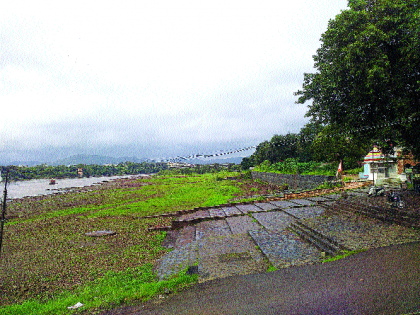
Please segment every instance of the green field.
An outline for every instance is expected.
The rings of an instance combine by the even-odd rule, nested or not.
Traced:
[[[153,273],[153,265],[168,250],[160,246],[166,232],[148,232],[149,226],[170,225],[171,218],[141,218],[146,216],[183,210],[201,206],[211,206],[229,202],[235,198],[246,198],[253,194],[270,192],[270,187],[247,180],[224,180],[225,177],[239,175],[235,173],[218,173],[212,174],[181,176],[153,176],[142,179],[120,180],[92,188],[64,194],[14,200],[8,205],[0,268],[0,314],[67,314],[71,312],[66,308],[79,302],[85,305],[80,309],[92,311],[135,301],[145,300],[164,292],[171,292],[196,281],[196,276],[181,275],[169,281],[157,282]],[[102,237],[88,237],[85,233],[98,230],[113,230],[117,235]]]

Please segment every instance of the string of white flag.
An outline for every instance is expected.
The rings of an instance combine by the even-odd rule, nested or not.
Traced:
[[[206,154],[197,153],[184,156],[179,156],[173,157],[152,159],[151,161],[156,162],[183,162],[188,161],[194,159],[200,159],[215,158],[223,156],[230,155],[241,152],[246,151],[257,148],[259,145],[252,145],[247,147],[220,151],[216,153]],[[393,122],[384,122],[384,123],[372,126],[365,126],[337,133],[326,135],[326,137],[330,137],[343,136],[361,132],[365,132],[371,130],[382,128],[390,127],[420,120],[420,117],[411,117],[406,119],[400,119]],[[295,139],[281,141],[274,143],[266,141],[268,145],[275,147],[288,146],[294,145],[298,143],[306,142],[315,140],[316,135],[299,135],[295,134]]]

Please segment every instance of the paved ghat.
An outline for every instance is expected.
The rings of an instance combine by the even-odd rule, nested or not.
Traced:
[[[198,210],[181,216],[178,220],[184,224],[181,229],[168,231],[166,245],[174,249],[163,257],[155,267],[159,279],[167,279],[188,267],[191,272],[199,273],[199,282],[236,275],[266,272],[270,265],[278,269],[321,262],[325,254],[334,255],[341,251],[375,247],[381,242],[401,243],[420,239],[420,232],[396,225],[391,227],[377,220],[358,216],[332,212],[328,209],[339,200],[340,195],[327,195],[320,197],[312,197],[301,199],[263,202]],[[354,195],[366,193],[356,191]]]

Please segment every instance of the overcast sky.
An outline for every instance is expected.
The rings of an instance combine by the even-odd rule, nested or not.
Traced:
[[[296,97],[292,94],[302,86],[304,72],[313,72],[313,56],[320,45],[320,36],[327,29],[328,21],[347,8],[347,0],[241,1],[124,0],[22,1],[4,1],[0,13],[0,132],[0,163],[11,160],[52,160],[75,154],[98,154],[114,156],[132,156],[153,158],[204,153],[250,146],[270,139],[273,135],[299,131],[308,120],[303,118],[308,106],[295,104]]]

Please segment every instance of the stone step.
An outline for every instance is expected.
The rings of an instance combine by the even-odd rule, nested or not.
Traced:
[[[298,221],[290,226],[290,229],[294,231],[300,238],[319,249],[321,251],[331,256],[335,256],[338,253],[343,249],[338,243],[322,234],[308,227]]]
[[[328,208],[335,211],[346,213],[356,213],[363,216],[383,221],[391,224],[395,224],[402,225],[408,227],[418,227],[419,225],[418,217],[410,216],[403,212],[397,210],[374,206],[367,203],[357,203],[350,201],[344,201]]]
[[[284,268],[312,263],[319,262],[322,254],[315,248],[306,243],[294,234],[293,232],[285,230],[281,231],[271,231],[264,229],[259,230],[249,231],[249,234],[254,241],[273,266],[277,268]]]
[[[316,206],[307,206],[309,207],[293,208],[286,209],[283,211],[299,219],[310,219],[315,218],[320,216],[325,212],[325,208],[324,207]]]
[[[182,215],[179,218],[180,221],[191,221],[199,219],[209,218],[210,216],[209,211],[207,210],[198,210],[198,211]]]
[[[316,204],[316,202],[306,199],[294,199],[289,201],[298,205],[296,206],[311,206]]]
[[[296,207],[300,206],[293,202],[280,200],[281,201],[269,201],[278,208],[283,209],[294,207]]]
[[[224,207],[222,208],[225,213],[226,218],[227,217],[232,216],[242,215],[242,213],[239,209],[234,206],[230,207]]]
[[[172,221],[172,229],[176,229],[181,228],[185,226],[200,222],[207,219],[211,219],[210,214],[208,210],[199,210],[192,212],[181,215],[180,217]]]
[[[271,203],[267,202],[265,203],[255,203],[254,205],[259,208],[263,211],[270,211],[278,208],[278,207]]]
[[[246,204],[244,205],[237,205],[236,208],[237,208],[244,214],[246,214],[250,212],[258,212],[262,209],[253,204]]]
[[[328,211],[329,213],[336,214],[342,214],[351,215],[355,213],[352,211],[341,208],[335,205],[323,205]]]
[[[225,213],[222,208],[212,208],[210,209],[209,210],[209,214],[211,218],[216,218],[214,219],[223,218],[225,217]]]

